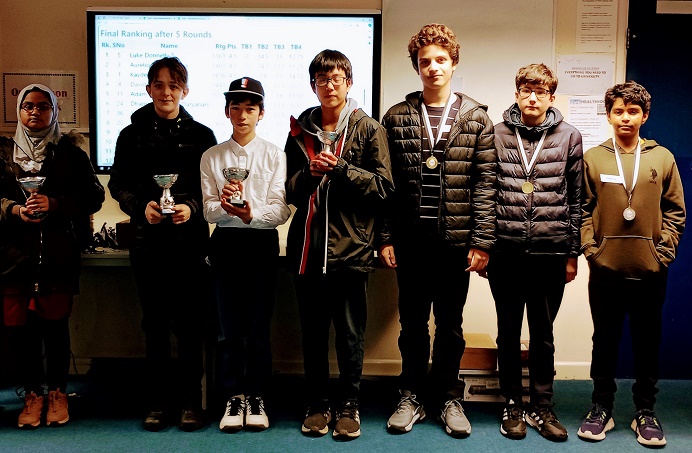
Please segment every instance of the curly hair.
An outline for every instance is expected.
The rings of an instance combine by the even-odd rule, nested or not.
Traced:
[[[430,45],[438,45],[445,49],[449,54],[454,65],[457,65],[459,61],[459,55],[460,45],[456,40],[456,36],[452,30],[443,24],[432,23],[422,27],[420,31],[411,38],[408,45],[408,50],[411,61],[414,68],[417,73],[419,71],[418,62],[418,53],[421,48]]]
[[[647,90],[641,85],[634,81],[631,80],[624,83],[615,85],[606,91],[604,99],[607,112],[610,112],[617,98],[621,98],[625,105],[630,104],[634,104],[640,106],[644,114],[646,114],[650,111],[651,103],[651,96]]]

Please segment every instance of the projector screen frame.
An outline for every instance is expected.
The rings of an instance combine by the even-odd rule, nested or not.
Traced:
[[[88,71],[89,143],[90,155],[94,169],[99,174],[110,174],[110,165],[104,165],[101,158],[101,136],[107,137],[99,131],[99,103],[104,102],[106,97],[99,92],[96,67],[97,59],[96,19],[97,15],[154,16],[174,17],[193,16],[243,16],[265,18],[340,18],[347,17],[372,19],[373,29],[372,49],[370,106],[361,105],[371,117],[379,119],[382,99],[381,85],[382,63],[382,11],[373,9],[351,9],[315,10],[284,8],[231,8],[227,9],[209,8],[155,8],[125,7],[121,8],[91,7],[86,10],[87,18]],[[230,74],[225,82],[226,86],[219,91],[219,98],[213,100],[214,104],[205,108],[212,109],[217,117],[223,119],[223,93],[232,79]],[[301,82],[309,89],[308,60],[304,64],[301,75]],[[280,119],[286,132],[282,141],[274,144],[283,147],[289,128],[289,116]],[[181,58],[190,72],[192,94],[195,89],[195,68]],[[118,133],[130,123],[129,117],[139,106],[128,111],[127,118],[120,126],[116,126]],[[223,136],[216,132],[218,142],[226,141],[230,136],[231,125],[226,118],[229,132]],[[132,92],[137,91],[146,95],[145,80],[140,86],[129,88]],[[354,62],[354,87],[358,83],[361,72]],[[271,112],[273,93],[267,92],[266,108]],[[198,116],[193,113],[184,101],[180,103],[198,120]],[[258,126],[258,135],[267,138],[263,133],[262,122]],[[302,107],[290,113],[295,116],[302,112]],[[344,50],[347,57],[354,61],[353,55]],[[235,78],[245,75],[253,77],[253,74],[234,74]],[[317,98],[313,97],[311,105],[317,105]],[[115,143],[111,137],[110,147],[114,149]],[[334,48],[341,51],[337,46],[327,46],[321,48]],[[146,72],[149,67],[137,69]],[[259,34],[254,39],[259,39],[263,36]],[[158,58],[151,58],[150,63]],[[147,95],[146,102],[150,101]]]

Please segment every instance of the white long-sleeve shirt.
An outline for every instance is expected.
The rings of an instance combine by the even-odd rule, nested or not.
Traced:
[[[210,223],[220,227],[271,229],[283,224],[289,219],[291,212],[286,202],[285,190],[286,172],[286,157],[284,151],[277,146],[259,137],[255,138],[245,146],[241,146],[232,139],[209,148],[202,156],[200,166],[201,179],[204,207],[204,218]],[[246,224],[238,217],[229,215],[221,206],[221,198],[223,187],[227,182],[223,174],[223,169],[228,167],[243,167],[249,169],[248,178],[242,182],[244,198],[249,201],[253,217],[250,223]]]

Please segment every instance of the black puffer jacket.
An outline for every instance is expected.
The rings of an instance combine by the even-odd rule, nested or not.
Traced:
[[[489,251],[494,244],[495,216],[495,187],[496,153],[494,148],[492,123],[486,112],[487,107],[460,93],[456,93],[462,100],[462,104],[448,137],[441,172],[441,204],[438,223],[440,236],[451,246],[465,249],[469,247]],[[390,243],[410,240],[415,233],[420,216],[422,123],[421,114],[422,92],[418,91],[406,96],[406,100],[391,107],[383,118],[382,123],[387,131],[393,171],[394,183],[396,188],[384,233]]]
[[[0,137],[0,196],[4,198],[3,206],[5,210],[0,228],[0,280],[14,285],[25,286],[30,292],[38,282],[39,291],[47,293],[54,291],[78,294],[81,265],[81,252],[91,238],[89,226],[89,216],[100,209],[105,198],[105,190],[96,177],[88,156],[78,145],[82,138],[77,134],[64,134],[56,145],[49,144],[47,156],[40,171],[35,174],[26,173],[13,161],[14,141],[10,138]],[[47,177],[39,192],[55,200],[57,209],[53,210],[39,223],[28,223],[11,214],[12,204],[25,204],[26,198],[16,178],[39,175]]]
[[[209,235],[209,227],[203,215],[200,169],[201,155],[217,142],[211,129],[195,121],[181,105],[177,119],[167,121],[156,114],[153,102],[135,111],[131,117],[132,124],[124,128],[119,134],[108,187],[123,212],[130,216],[135,235],[131,251],[135,252],[143,249],[198,250],[198,254],[206,254],[205,245]],[[170,190],[176,204],[187,204],[191,210],[191,218],[186,222],[175,226],[168,215],[159,224],[150,225],[145,217],[145,207],[151,201],[159,201],[163,190],[155,182],[153,174],[178,174],[178,178]]]
[[[529,128],[521,122],[521,112],[515,104],[503,113],[503,122],[495,126],[495,144],[498,154],[497,242],[495,250],[499,252],[517,252],[539,254],[557,254],[575,257],[580,254],[580,239],[582,171],[582,141],[580,132],[573,126],[563,121],[563,117],[557,109],[550,107],[545,120],[541,125]],[[531,172],[530,180],[535,186],[534,192],[529,194],[522,193],[521,185],[527,180],[516,136],[516,128],[520,128],[523,146],[527,153],[532,152],[539,142],[543,132],[547,130],[545,139]]]

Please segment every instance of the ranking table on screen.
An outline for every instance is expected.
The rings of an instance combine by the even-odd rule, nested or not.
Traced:
[[[111,166],[118,134],[130,121],[130,116],[135,110],[152,101],[146,91],[148,69],[153,61],[163,57],[176,56],[185,64],[189,73],[189,94],[181,103],[197,120],[213,129],[219,142],[229,139],[232,131],[230,122],[224,115],[225,98],[223,94],[232,80],[245,76],[261,80],[265,90],[265,116],[258,126],[259,135],[283,148],[289,129],[289,118],[319,103],[310,86],[308,67],[314,55],[325,49],[338,49],[350,58],[353,68],[354,83],[349,95],[369,113],[372,105],[373,49],[373,23],[368,17],[359,21],[330,17],[304,17],[290,21],[283,17],[243,16],[108,16],[96,21],[95,34],[96,91],[97,107],[96,116],[100,165]]]

